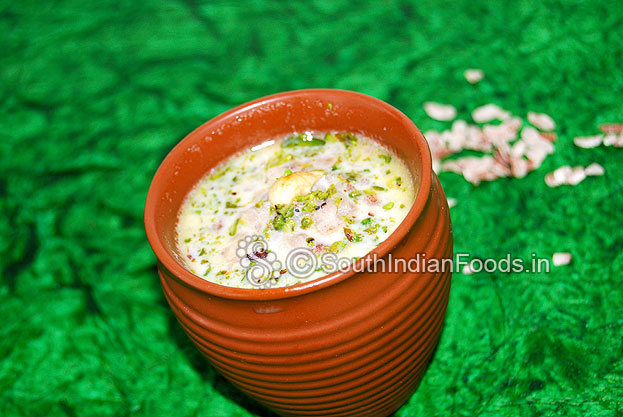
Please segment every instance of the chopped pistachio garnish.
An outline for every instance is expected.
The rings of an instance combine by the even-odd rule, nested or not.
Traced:
[[[358,176],[359,175],[355,172],[347,172],[342,175],[340,175],[343,179],[349,182],[353,182],[357,180]]]
[[[346,148],[349,148],[357,144],[357,142],[358,138],[353,134],[349,132],[343,132],[345,133],[340,133],[336,134],[337,139],[341,142],[343,143]]]
[[[374,224],[364,230],[364,232],[365,232],[371,235],[376,234],[378,231],[379,225],[375,223]]]
[[[342,251],[347,245],[347,244],[344,240],[340,240],[335,242],[329,246],[328,251],[335,253],[338,253]]]
[[[294,219],[290,218],[287,218],[285,222],[285,224],[283,228],[284,232],[288,232],[288,233],[293,231],[295,227],[295,223]]]
[[[272,221],[272,225],[275,230],[282,230],[285,225],[285,217],[282,215],[277,215]]]
[[[358,242],[362,241],[362,235],[354,232],[349,228],[345,227],[343,228],[344,234],[349,242]]]
[[[240,221],[240,218],[237,218],[234,222],[230,227],[229,230],[229,234],[230,236],[234,236],[236,234],[238,225]]]
[[[208,178],[211,180],[215,180],[220,178],[224,176],[230,169],[230,167],[225,167],[224,170],[222,166],[221,169],[218,169],[213,172]]]
[[[338,139],[334,134],[329,132],[330,133],[326,133],[324,139],[326,143],[334,143],[334,142],[338,141]]]
[[[267,166],[267,168],[271,168],[280,165],[289,161],[293,159],[293,155],[289,154],[287,154],[281,151],[276,154],[272,159],[268,161]]]
[[[306,229],[310,227],[313,223],[313,219],[311,217],[307,216],[301,220],[301,227],[302,229]]]
[[[281,146],[285,148],[300,146],[323,146],[325,143],[325,141],[321,139],[310,137],[305,134],[301,134],[296,136],[292,136],[285,140]]]

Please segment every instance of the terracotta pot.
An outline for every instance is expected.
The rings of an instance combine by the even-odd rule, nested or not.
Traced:
[[[175,246],[175,226],[177,213],[185,196],[197,181],[211,168],[234,153],[272,138],[306,130],[323,131],[331,130],[361,133],[387,144],[407,161],[419,189],[414,205],[403,222],[392,235],[373,252],[380,258],[393,257],[439,259],[452,257],[452,236],[448,206],[441,187],[432,169],[430,151],[422,134],[404,114],[380,100],[359,93],[337,90],[300,90],[268,96],[237,107],[209,121],[188,135],[167,156],[155,174],[146,202],[145,223],[148,239],[158,259],[158,268],[165,295],[176,317],[191,339],[216,369],[244,392],[282,415],[389,415],[400,407],[416,389],[431,358],[440,336],[450,290],[451,272],[338,272],[297,286],[269,289],[236,289],[208,282],[185,270]],[[359,269],[366,260],[365,256],[353,265]]]

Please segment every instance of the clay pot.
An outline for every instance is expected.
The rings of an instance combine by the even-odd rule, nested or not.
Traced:
[[[272,138],[303,131],[350,131],[368,136],[385,143],[407,161],[418,189],[416,200],[406,218],[393,234],[373,251],[380,259],[397,258],[443,259],[452,257],[452,234],[447,201],[432,169],[430,151],[423,135],[405,115],[385,102],[359,93],[339,90],[300,90],[268,96],[237,107],[207,122],[188,135],[170,152],[156,172],[148,194],[145,210],[145,225],[148,239],[158,259],[158,267],[164,293],[176,317],[188,335],[213,366],[242,391],[282,415],[333,415],[337,416],[388,415],[398,409],[415,391],[430,361],[440,336],[450,290],[451,272],[408,272],[360,272],[369,254],[352,265],[360,271],[339,272],[293,287],[266,289],[238,289],[207,282],[186,270],[175,246],[176,217],[184,197],[207,171],[234,153]]]

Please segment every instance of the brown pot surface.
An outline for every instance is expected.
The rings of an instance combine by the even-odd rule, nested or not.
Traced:
[[[175,226],[179,209],[187,193],[213,167],[234,153],[269,139],[303,131],[350,131],[376,139],[391,148],[407,162],[418,190],[415,202],[404,221],[388,239],[352,266],[360,271],[367,257],[412,259],[419,253],[421,259],[447,259],[452,257],[452,236],[448,204],[432,168],[430,151],[422,134],[406,116],[390,105],[372,97],[350,91],[318,89],[286,92],[258,99],[233,109],[207,122],[188,135],[170,152],[156,172],[148,194],[145,210],[145,225],[149,241],[158,259],[158,267],[165,295],[175,315],[197,347],[223,375],[244,392],[282,415],[338,415],[342,416],[389,415],[400,407],[417,388],[439,339],[450,290],[451,271],[437,272],[339,272],[293,287],[264,289],[237,289],[208,282],[185,270],[175,246]]]

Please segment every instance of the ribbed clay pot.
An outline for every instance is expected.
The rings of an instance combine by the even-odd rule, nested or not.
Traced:
[[[422,134],[404,114],[386,103],[366,95],[342,90],[300,90],[268,96],[237,107],[209,121],[188,135],[170,152],[157,171],[149,190],[145,210],[145,223],[148,239],[158,259],[158,268],[165,295],[176,317],[192,340],[213,366],[242,391],[281,415],[385,416],[397,410],[415,391],[438,343],[449,295],[451,272],[338,272],[307,283],[285,288],[263,289],[236,289],[208,282],[194,275],[182,266],[175,244],[175,227],[177,214],[184,197],[207,171],[234,153],[272,138],[303,131],[352,131],[378,140],[396,151],[408,164],[418,189],[414,205],[396,231],[372,252],[380,258],[401,258],[439,259],[452,257],[452,235],[447,201],[432,168],[430,151]],[[365,257],[353,264],[356,268],[365,262]]]

